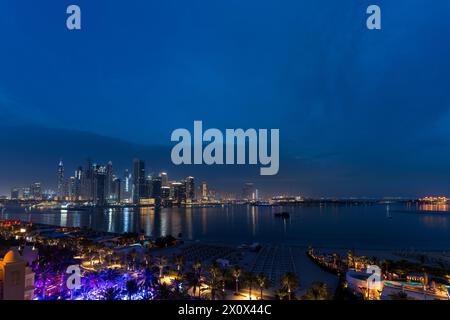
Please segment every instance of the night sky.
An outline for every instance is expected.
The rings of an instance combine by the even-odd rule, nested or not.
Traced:
[[[41,181],[49,187],[56,185],[56,165],[62,157],[69,173],[88,156],[100,161],[112,160],[119,173],[130,165],[133,157],[145,158],[150,171],[169,170],[174,179],[193,174],[214,184],[217,189],[235,190],[238,194],[244,181],[253,181],[266,193],[297,193],[309,196],[395,196],[450,195],[450,0],[307,0],[184,0],[145,1],[81,0],[65,1],[43,0],[1,0],[0,6],[0,126],[2,130],[0,156],[0,193],[7,194],[12,186]],[[177,128],[192,128],[194,120],[202,120],[205,128],[280,128],[281,159],[279,176],[259,177],[259,168],[170,167],[170,133]],[[66,9],[69,4],[79,4],[82,12],[82,31],[66,30]],[[371,31],[366,28],[366,9],[369,4],[378,4],[382,10],[382,30]]]

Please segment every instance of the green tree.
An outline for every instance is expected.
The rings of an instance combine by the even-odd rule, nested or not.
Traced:
[[[263,300],[263,290],[268,288],[269,286],[269,280],[265,274],[263,273],[259,273],[256,278],[260,291],[260,300]]]
[[[239,266],[235,265],[232,269],[232,275],[235,280],[235,293],[238,294],[239,292],[239,279],[241,275],[241,268]]]
[[[401,291],[397,293],[394,293],[390,295],[389,296],[391,300],[409,300],[409,298],[407,294],[405,292]]]
[[[196,260],[193,264],[194,273],[196,278],[197,278],[198,286],[201,287],[201,278],[202,264],[200,260]],[[199,288],[199,298],[201,293],[200,289]]]
[[[188,284],[189,287],[192,287],[192,290],[193,296],[196,296],[197,288],[199,288],[199,292],[200,292],[199,281],[199,279],[196,273],[194,272],[190,272],[186,274],[186,280]]]
[[[168,264],[168,260],[166,256],[159,256],[161,257],[156,257],[155,265],[159,268],[159,279],[163,278],[163,275],[164,269]]]
[[[126,283],[126,291],[128,296],[128,300],[131,300],[132,295],[138,292],[139,290],[139,286],[138,286],[136,281],[134,280],[128,280]]]
[[[103,301],[104,300],[117,300],[120,294],[120,290],[112,287],[108,287],[102,294]]]
[[[222,291],[223,286],[222,283],[223,279],[222,275],[222,271],[218,265],[216,264],[218,263],[213,263],[210,267],[208,271],[208,288],[210,289],[211,295],[211,300],[215,300],[216,296],[217,293]]]
[[[352,251],[350,249],[347,253],[347,267],[350,268],[354,267],[355,262]]]
[[[283,288],[287,290],[288,296],[288,300],[292,300],[292,292],[296,290],[299,285],[299,280],[296,274],[295,274],[291,272],[286,272],[281,278],[281,284]]]
[[[249,299],[251,300],[252,298],[252,294],[253,288],[256,283],[256,276],[252,273],[251,272],[247,272],[245,275],[245,282],[247,289],[248,287],[249,293]]]
[[[178,274],[179,275],[181,274],[182,268],[183,268],[185,259],[183,255],[176,255],[174,259],[174,263],[176,266]]]
[[[307,289],[306,293],[303,295],[302,299],[305,300],[331,300],[332,296],[330,291],[325,283],[319,282],[315,282],[311,287]]]

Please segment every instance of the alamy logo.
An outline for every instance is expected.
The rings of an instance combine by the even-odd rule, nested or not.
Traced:
[[[260,175],[276,175],[279,170],[279,129],[270,129],[270,156],[268,152],[269,147],[268,134],[268,129],[262,129],[256,130],[251,128],[244,131],[243,129],[226,129],[225,137],[219,129],[211,128],[203,132],[203,126],[202,121],[194,121],[193,153],[194,153],[192,162],[192,140],[190,131],[184,128],[180,128],[173,131],[171,137],[171,141],[179,142],[173,147],[171,154],[172,162],[176,165],[186,164],[227,165],[231,165],[236,164],[240,165],[247,164],[255,165],[259,163],[263,166],[260,170]],[[246,161],[247,150],[248,148],[248,162]],[[203,148],[204,142],[209,143]]]
[[[369,30],[380,30],[381,28],[381,10],[379,6],[375,5],[371,5],[366,9],[367,14],[371,15],[367,18],[366,25]]]
[[[71,15],[67,17],[66,22],[66,27],[70,30],[80,30],[81,28],[81,10],[79,6],[77,5],[69,5],[67,8],[66,13]]]
[[[370,274],[367,281],[368,283],[368,289],[377,289],[379,286],[381,282],[381,269],[376,265],[369,265],[367,268],[366,272]]]
[[[66,269],[66,273],[69,274],[68,279],[67,277],[66,285],[69,290],[76,290],[81,288],[81,270],[79,266],[80,265],[71,265]]]

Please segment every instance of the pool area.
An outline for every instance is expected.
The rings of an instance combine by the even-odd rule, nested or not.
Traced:
[[[442,291],[423,290],[423,284],[419,282],[392,281],[391,281],[384,281],[384,286],[382,298],[389,299],[389,295],[395,294],[401,291],[406,293],[409,298],[423,300],[449,300],[449,294],[450,286],[446,286],[447,290],[446,292]]]

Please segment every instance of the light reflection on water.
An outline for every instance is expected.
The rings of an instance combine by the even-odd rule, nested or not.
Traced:
[[[302,245],[377,248],[417,248],[450,250],[450,234],[449,226],[450,212],[437,212],[427,207],[389,204],[389,215],[387,215],[387,205],[359,206],[337,206],[285,207],[281,208],[242,206],[231,206],[204,208],[165,208],[159,209],[151,208],[98,209],[90,211],[39,211],[28,213],[18,210],[8,209],[0,217],[2,219],[19,219],[53,225],[88,227],[98,230],[121,233],[126,232],[139,232],[154,237],[172,234],[190,240],[208,240],[234,244],[255,242],[268,243],[286,243]],[[290,219],[275,218],[273,212],[290,211]]]
[[[441,212],[448,212],[449,210],[449,205],[447,204],[420,204],[418,208],[423,211],[429,211],[434,212],[432,211]]]

